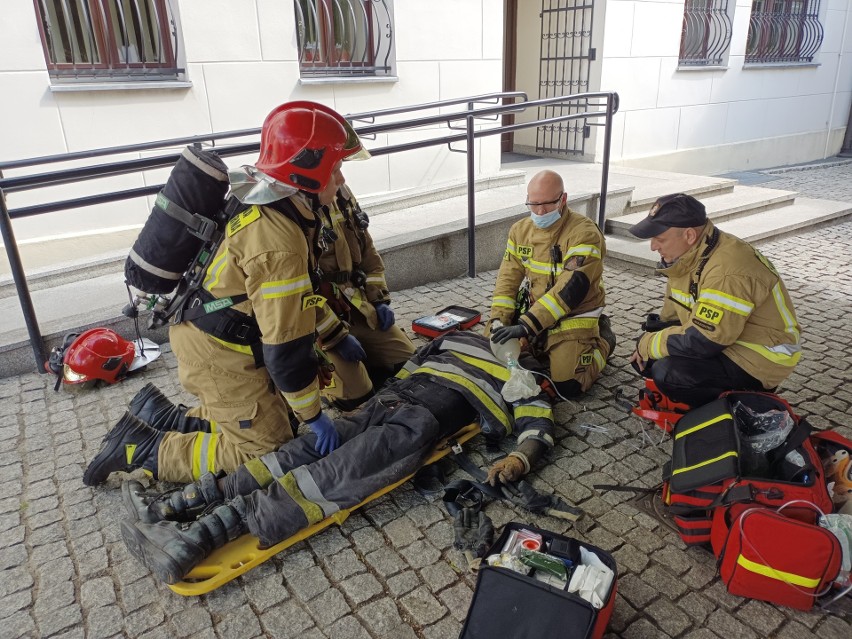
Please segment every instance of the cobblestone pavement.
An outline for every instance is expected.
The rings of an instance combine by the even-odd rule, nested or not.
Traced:
[[[178,386],[175,360],[166,347],[164,356],[145,372],[117,386],[84,393],[52,392],[53,379],[37,373],[0,381],[0,637],[255,637],[441,639],[458,636],[476,580],[461,570],[464,560],[453,548],[450,520],[440,505],[417,494],[408,483],[336,526],[290,549],[211,594],[193,598],[180,597],[158,583],[127,554],[116,525],[123,514],[117,477],[104,488],[90,489],[81,483],[83,469],[134,393],[147,382],[155,382],[173,399],[191,402]],[[852,607],[805,613],[728,595],[716,575],[714,557],[701,549],[687,549],[670,530],[631,506],[628,493],[600,493],[591,486],[597,483],[656,485],[670,446],[642,433],[648,426],[613,405],[615,389],[639,385],[627,363],[639,319],[654,309],[663,289],[662,280],[609,263],[606,278],[610,313],[620,341],[610,366],[594,389],[580,401],[557,406],[558,440],[547,462],[534,471],[534,484],[582,507],[588,515],[573,526],[492,503],[486,508],[497,526],[516,519],[583,539],[614,553],[620,572],[619,593],[608,637],[710,639],[714,638],[847,639],[852,635]],[[852,221],[761,246],[785,276],[803,326],[806,355],[781,393],[818,428],[837,428],[851,437],[852,353],[850,320]],[[490,272],[473,279],[460,278],[396,293],[395,306],[401,324],[452,303],[485,309],[496,273]],[[816,187],[825,198],[831,185],[850,191],[852,167],[846,167],[839,187],[834,180]],[[783,179],[807,182],[807,176],[790,174]]]

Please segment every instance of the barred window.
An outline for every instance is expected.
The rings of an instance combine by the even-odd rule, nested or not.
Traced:
[[[118,80],[123,81],[176,79],[183,70],[176,68],[177,46],[175,24],[169,12],[167,0],[34,0],[49,74],[57,80]]]
[[[745,63],[780,63],[811,62],[822,44],[823,34],[823,27],[819,21],[820,0],[753,0],[746,49]]]
[[[391,70],[390,64],[393,47],[393,28],[391,11],[387,0],[294,0],[295,5],[301,76],[306,77],[329,76],[367,76],[388,75]]]
[[[732,32],[732,22],[728,10],[728,0],[685,0],[683,24],[679,64],[686,66],[697,66],[718,65],[723,63],[724,55],[730,44]]]

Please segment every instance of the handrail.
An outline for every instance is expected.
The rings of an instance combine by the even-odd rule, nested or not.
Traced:
[[[604,134],[601,189],[597,224],[604,229],[611,138],[612,118],[618,108],[618,94],[613,92],[595,92],[529,101],[523,92],[497,92],[344,116],[350,120],[371,122],[354,128],[362,136],[406,130],[441,124],[452,130],[457,129],[465,131],[421,140],[369,149],[372,155],[378,156],[463,141],[467,142],[468,237],[468,276],[475,277],[475,226],[474,141],[479,138],[571,120],[604,118]],[[51,212],[156,194],[164,185],[152,185],[28,206],[11,210],[7,208],[5,194],[15,192],[114,176],[173,165],[180,156],[179,152],[20,176],[2,177],[3,169],[28,167],[77,159],[85,159],[188,144],[197,144],[259,134],[260,129],[241,130],[48,156],[0,163],[0,228],[28,331],[38,371],[46,358],[45,347],[33,306],[10,220]],[[567,104],[578,101],[583,107],[601,109],[475,130],[475,121],[546,105]],[[451,106],[465,103],[466,110],[375,124],[377,118]],[[259,141],[215,147],[221,156],[242,155],[259,151]],[[476,104],[489,101],[509,101],[513,103],[476,108]]]

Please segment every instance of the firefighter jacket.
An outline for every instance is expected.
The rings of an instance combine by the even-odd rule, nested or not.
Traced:
[[[672,265],[658,268],[668,279],[661,320],[680,320],[680,326],[672,326],[657,332],[643,334],[638,345],[638,352],[643,359],[660,359],[671,355],[700,359],[723,354],[769,389],[775,387],[789,375],[800,358],[800,330],[791,299],[780,276],[768,259],[746,242],[717,229],[708,221],[697,244]]]
[[[528,439],[537,440],[550,449],[553,445],[554,424],[551,404],[544,391],[532,398],[520,400],[513,406],[504,400],[501,393],[504,384],[510,377],[508,369],[495,358],[490,349],[488,339],[470,332],[453,332],[422,347],[411,357],[397,374],[398,378],[404,379],[412,375],[427,375],[460,392],[482,417],[484,434],[491,437],[501,438],[513,433],[517,436],[518,445]],[[531,357],[523,364],[528,368],[535,366],[534,361]]]
[[[348,319],[352,309],[362,314],[369,328],[375,330],[379,327],[374,303],[391,301],[385,278],[383,262],[367,229],[368,219],[350,190],[344,185],[339,190],[333,203],[324,209],[320,216],[323,226],[320,232],[320,245],[324,248],[319,260],[321,272],[321,293],[326,298],[331,309],[339,318]],[[344,324],[330,314],[317,326],[320,340],[324,348],[331,348],[344,338],[348,331]]]
[[[499,269],[492,302],[491,320],[499,320],[505,325],[522,322],[534,336],[546,331],[552,334],[569,330],[578,338],[594,337],[598,335],[598,320],[606,303],[602,278],[605,249],[604,237],[594,222],[563,205],[561,219],[547,229],[536,228],[529,216],[517,222],[510,229],[504,258]],[[525,276],[530,284],[530,307],[518,319],[514,318],[520,289]]]
[[[298,416],[304,421],[312,419],[320,413],[319,391],[317,377],[317,356],[314,350],[315,329],[328,315],[320,297],[314,294],[310,273],[315,260],[312,249],[318,224],[311,198],[300,191],[285,200],[296,209],[292,219],[277,209],[281,203],[263,206],[253,206],[232,218],[228,223],[223,241],[207,269],[202,287],[219,300],[247,294],[248,299],[235,305],[234,309],[254,318],[261,333],[263,361],[271,378]],[[207,335],[228,347],[252,356],[252,348]]]

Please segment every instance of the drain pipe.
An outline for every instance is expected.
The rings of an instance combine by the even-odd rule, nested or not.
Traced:
[[[839,157],[852,157],[852,104],[850,104],[850,111],[848,120],[844,139],[841,150],[838,154]]]

